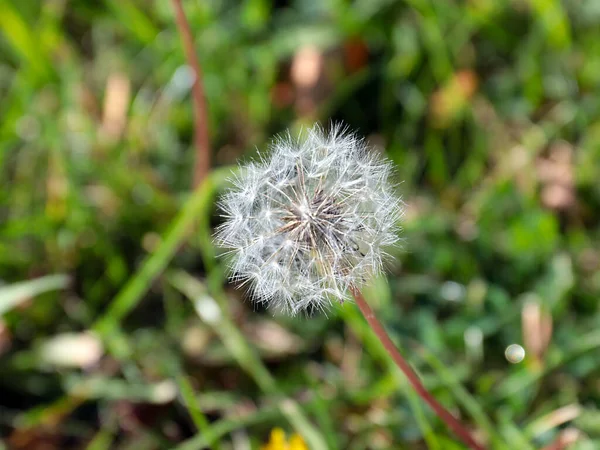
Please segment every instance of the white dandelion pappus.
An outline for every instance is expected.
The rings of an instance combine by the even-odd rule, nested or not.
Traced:
[[[242,173],[234,178],[232,190],[223,196],[220,204],[225,220],[216,230],[216,244],[228,249],[232,279],[248,287],[253,300],[292,314],[307,310],[324,309],[334,299],[341,302],[350,299],[348,288],[359,288],[372,277],[382,272],[384,262],[389,256],[386,250],[398,243],[398,222],[402,213],[402,202],[394,191],[395,187],[390,181],[392,164],[382,156],[369,150],[364,140],[338,126],[333,126],[328,133],[317,124],[296,140],[288,135],[276,139],[272,145],[270,156],[251,163],[242,168]]]

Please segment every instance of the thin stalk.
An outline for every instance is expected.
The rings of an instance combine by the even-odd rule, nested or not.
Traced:
[[[192,88],[192,95],[194,114],[194,125],[196,156],[193,179],[194,187],[198,186],[203,179],[207,176],[210,169],[211,161],[211,153],[208,129],[208,115],[206,103],[206,98],[202,82],[202,73],[199,61],[194,48],[192,33],[180,0],[172,0],[173,7],[175,11],[177,27],[181,36],[188,64],[194,73],[194,82]]]
[[[469,447],[474,450],[484,450],[485,448],[475,441],[470,432],[428,392],[420,380],[418,376],[402,356],[381,324],[359,290],[353,288],[351,290],[358,306],[366,320],[375,334],[379,339],[385,349],[406,377],[416,392],[435,412],[458,437]]]

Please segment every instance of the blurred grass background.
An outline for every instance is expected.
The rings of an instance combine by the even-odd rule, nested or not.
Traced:
[[[317,121],[342,120],[394,160],[407,208],[399,261],[385,280],[377,280],[365,293],[433,393],[494,449],[600,448],[600,96],[600,2],[593,0],[311,0],[183,1],[204,73],[215,171],[193,192],[193,120],[190,90],[194,75],[186,65],[170,2],[146,0],[0,0],[0,448],[21,449],[231,449],[259,448],[274,427],[299,432],[311,448],[358,449],[456,449],[463,448],[408,388],[351,304],[332,308],[328,314],[307,318],[273,317],[255,307],[228,283],[210,242],[211,229],[219,221],[214,202],[235,162],[265,148],[273,134]]]

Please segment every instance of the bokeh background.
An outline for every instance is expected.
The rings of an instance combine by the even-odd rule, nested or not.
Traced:
[[[600,80],[600,3],[596,0],[295,0],[184,0],[202,67],[214,172],[194,191],[193,111],[190,90],[194,77],[186,62],[170,1],[162,0],[0,0],[0,447],[14,449],[258,449],[276,427],[332,449],[458,449],[463,448],[407,386],[350,303],[313,317],[273,317],[228,284],[211,242],[212,229],[220,220],[214,203],[232,166],[267,147],[272,135],[318,122],[344,121],[394,161],[407,209],[403,225],[403,248],[386,279],[376,280],[365,294],[430,390],[493,449],[600,448]]]

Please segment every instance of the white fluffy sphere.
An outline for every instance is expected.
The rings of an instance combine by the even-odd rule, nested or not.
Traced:
[[[278,138],[272,145],[270,156],[246,165],[234,180],[232,190],[224,195],[220,204],[225,220],[216,231],[216,244],[228,249],[232,279],[249,288],[253,299],[276,309],[294,314],[306,310],[324,309],[334,299],[340,301],[349,300],[349,287],[359,288],[370,278],[380,273],[388,256],[387,250],[399,242],[398,223],[403,211],[402,204],[390,179],[392,164],[382,156],[368,148],[363,140],[335,125],[328,133],[316,124],[297,139],[287,136]]]

